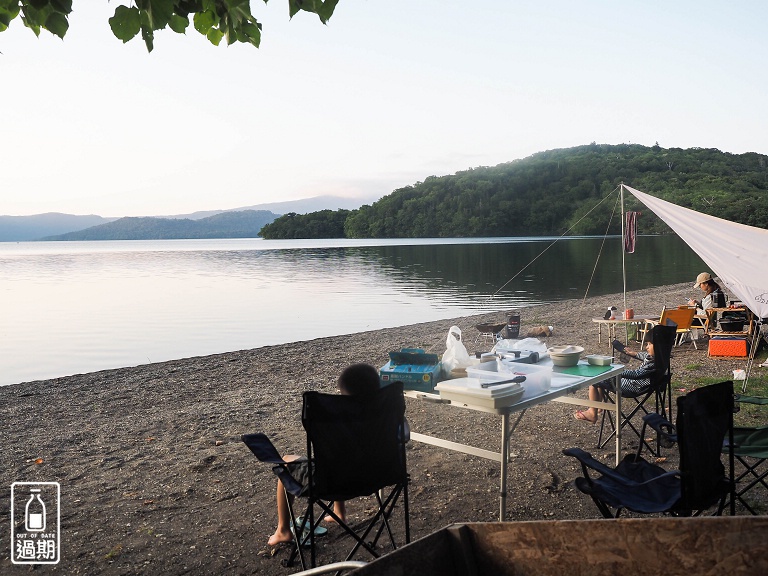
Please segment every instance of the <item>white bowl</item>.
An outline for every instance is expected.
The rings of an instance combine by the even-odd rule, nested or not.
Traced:
[[[556,346],[548,348],[548,352],[555,366],[566,367],[575,366],[578,362],[581,355],[584,351],[584,348],[580,346],[569,345],[567,346]]]

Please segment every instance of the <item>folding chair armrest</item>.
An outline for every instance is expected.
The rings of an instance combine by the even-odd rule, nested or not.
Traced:
[[[588,453],[578,448],[570,448],[562,451],[565,455],[577,458],[584,467],[594,470],[600,474],[618,483],[629,487],[636,488],[655,483],[662,479],[679,475],[679,470],[673,470],[652,478],[643,482],[637,482],[632,480],[610,468],[601,462],[595,459]]]
[[[272,471],[282,482],[288,492],[294,495],[302,495],[306,488],[290,474],[286,465],[287,463],[280,455],[277,450],[267,436],[262,433],[249,434],[242,435],[241,439],[257,458],[259,461],[273,464]]]
[[[760,405],[764,405],[768,404],[768,398],[764,397],[749,396],[740,394],[734,394],[734,402],[739,403],[746,403]]]
[[[257,458],[260,461],[275,464],[284,464],[286,463],[272,443],[266,435],[262,433],[241,435],[241,439]]]
[[[581,464],[585,472],[584,476],[588,478],[586,473],[587,469],[591,469],[598,473],[603,475],[612,476],[615,474],[614,470],[610,468],[601,462],[593,458],[591,454],[579,448],[572,447],[572,448],[562,450],[564,455],[576,458]]]
[[[671,442],[677,442],[677,435],[675,426],[670,422],[657,413],[651,413],[644,416],[643,415],[644,427],[647,425],[651,427],[658,433]]]

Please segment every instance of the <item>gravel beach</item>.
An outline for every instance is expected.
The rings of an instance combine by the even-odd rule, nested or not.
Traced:
[[[80,574],[254,574],[281,575],[298,570],[281,566],[286,550],[271,550],[266,543],[276,521],[274,477],[269,466],[260,464],[240,440],[242,433],[265,431],[281,452],[304,454],[305,437],[300,422],[301,394],[308,389],[335,392],[337,375],[349,363],[366,362],[381,367],[389,351],[415,346],[442,355],[449,327],[459,325],[470,352],[491,347],[475,341],[478,322],[505,322],[508,310],[495,313],[186,359],[0,387],[0,574],[27,574],[32,568],[10,563],[10,487],[13,482],[54,481],[61,483],[61,563],[37,568],[39,573]],[[613,463],[613,447],[595,450],[596,427],[573,419],[573,405],[550,403],[528,409],[513,436],[508,511],[509,520],[576,519],[598,518],[596,507],[571,484],[578,472],[575,462],[560,453],[565,447],[580,446]],[[408,448],[413,539],[455,522],[498,520],[498,464],[411,441]],[[607,338],[598,344],[597,325],[590,321],[612,305],[624,308],[620,294],[521,309],[521,333],[537,325],[552,325],[555,331],[546,344],[582,344],[588,353],[608,352]],[[407,399],[407,416],[414,430],[498,451],[499,421],[495,416]],[[683,345],[672,351],[674,390],[687,389],[700,377],[729,379],[734,369],[746,367],[744,359],[708,359],[705,346]],[[696,294],[688,283],[628,293],[628,304],[639,314],[659,314],[663,305],[675,305]],[[320,563],[342,560],[348,548],[337,527],[332,527],[320,545]],[[348,504],[352,517],[365,510],[365,499]],[[623,449],[632,450],[637,440],[627,437]]]

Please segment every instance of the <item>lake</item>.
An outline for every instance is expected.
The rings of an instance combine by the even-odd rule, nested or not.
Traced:
[[[621,239],[617,238],[483,238],[475,239],[325,240],[268,240],[256,239],[0,243],[0,291],[2,319],[0,326],[0,385],[217,353],[497,311],[569,299],[593,296],[622,291]],[[639,237],[636,253],[626,255],[627,290],[691,281],[707,267],[677,236]]]

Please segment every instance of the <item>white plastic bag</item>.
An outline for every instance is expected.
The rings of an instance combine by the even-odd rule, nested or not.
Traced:
[[[513,351],[513,350],[538,352],[542,358],[547,352],[547,345],[536,338],[526,338],[522,340],[511,340],[505,339],[497,341],[496,345],[492,349],[493,352],[504,353]]]
[[[471,365],[471,360],[469,354],[464,345],[461,339],[461,330],[456,326],[452,326],[449,330],[446,343],[446,350],[442,357],[442,367],[445,377],[451,377],[451,371],[458,368],[465,368]]]

